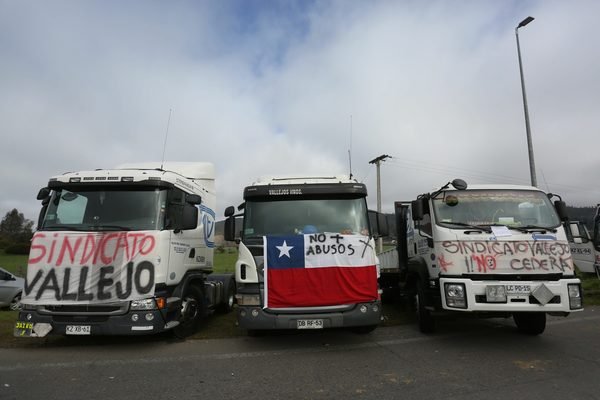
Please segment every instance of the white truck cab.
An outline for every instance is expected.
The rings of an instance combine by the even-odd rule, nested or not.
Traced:
[[[235,266],[237,310],[237,319],[240,326],[251,332],[272,329],[317,329],[337,327],[349,327],[360,332],[368,332],[376,328],[381,319],[381,304],[378,291],[375,247],[372,235],[377,230],[382,218],[370,220],[366,202],[367,191],[365,185],[345,176],[322,176],[318,177],[273,177],[263,178],[244,189],[244,202],[239,208],[243,213],[243,224],[239,238],[239,256]],[[275,256],[274,261],[294,259],[297,250],[299,267],[293,271],[285,269],[271,269],[266,273],[267,251],[269,240],[284,240],[274,244],[279,251]],[[226,212],[225,239],[231,241],[236,240],[234,208],[229,206]],[[311,268],[310,262],[322,262],[321,268]],[[360,268],[344,268],[357,266],[364,263]],[[339,265],[345,262],[353,265]]]
[[[457,179],[432,192],[423,194],[409,204],[399,202],[395,204],[398,232],[398,247],[397,252],[399,284],[414,295],[420,330],[424,332],[433,332],[435,314],[440,311],[470,312],[491,315],[512,315],[520,331],[530,334],[540,334],[545,330],[546,314],[565,315],[583,309],[580,281],[575,277],[572,256],[560,218],[566,219],[566,207],[561,200],[553,204],[545,193],[534,187],[509,185],[468,185],[464,181]],[[381,255],[382,268],[391,267],[383,262],[390,258]]]
[[[211,163],[166,163],[124,164],[114,169],[71,172],[52,177],[46,187],[40,190],[38,197],[42,204],[37,230],[33,237],[28,264],[27,281],[22,301],[23,308],[15,327],[15,336],[44,336],[48,334],[106,335],[115,334],[133,335],[155,333],[171,329],[180,337],[192,333],[206,313],[223,304],[233,305],[233,276],[212,275],[213,262],[215,207],[214,168]]]

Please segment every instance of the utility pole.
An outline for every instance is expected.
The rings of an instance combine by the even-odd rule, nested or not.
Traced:
[[[535,169],[535,165],[532,141],[528,109],[525,86],[525,82],[524,78],[518,31],[518,29],[525,26],[534,20],[534,17],[529,16],[518,24],[515,30],[518,54],[519,67],[521,82],[525,121],[528,151],[530,168],[531,185],[537,188],[537,179]]]
[[[384,154],[370,161],[369,160],[369,164],[375,164],[377,168],[377,212],[381,214],[381,193],[380,170],[380,163],[391,156]],[[378,240],[378,250],[380,254],[383,250],[383,246],[382,239],[381,236]]]

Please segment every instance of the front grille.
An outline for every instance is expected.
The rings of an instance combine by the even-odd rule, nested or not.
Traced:
[[[124,302],[117,304],[82,305],[46,305],[39,308],[39,312],[43,314],[62,315],[112,315],[125,314],[128,310],[129,306],[129,302]]]

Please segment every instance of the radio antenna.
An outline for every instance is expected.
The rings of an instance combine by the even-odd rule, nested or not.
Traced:
[[[351,156],[352,148],[352,130],[353,126],[352,121],[352,115],[350,115],[350,140],[348,152],[349,162],[349,168],[350,172],[349,176],[351,180],[353,176],[352,171],[352,154]]]
[[[169,111],[168,121],[167,124],[164,142],[163,147],[163,151],[161,165],[160,169],[163,170],[164,161],[165,157],[166,147],[169,129],[172,112],[172,110],[173,112],[172,107]]]

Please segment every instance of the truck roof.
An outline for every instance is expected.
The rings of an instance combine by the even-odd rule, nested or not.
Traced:
[[[526,185],[500,184],[469,184],[466,190],[523,190],[540,191],[546,193],[537,187]],[[444,191],[457,190],[451,186]],[[430,191],[429,193],[433,193],[439,189],[437,188]]]
[[[287,176],[283,177],[269,176],[261,177],[251,185],[253,186],[274,185],[291,185],[314,184],[356,183],[358,183],[358,181],[346,175],[318,175],[316,176]]]
[[[182,177],[194,181],[195,184],[211,192],[214,192],[214,166],[210,163],[200,162],[196,163],[174,162],[164,162],[162,171],[160,168],[161,162],[154,163],[123,164],[113,169],[102,169],[78,171],[69,172],[49,178],[51,186],[59,182],[80,184],[95,184],[125,182],[136,182],[152,180],[164,181],[172,183],[176,185],[191,188],[190,183],[183,181]]]

